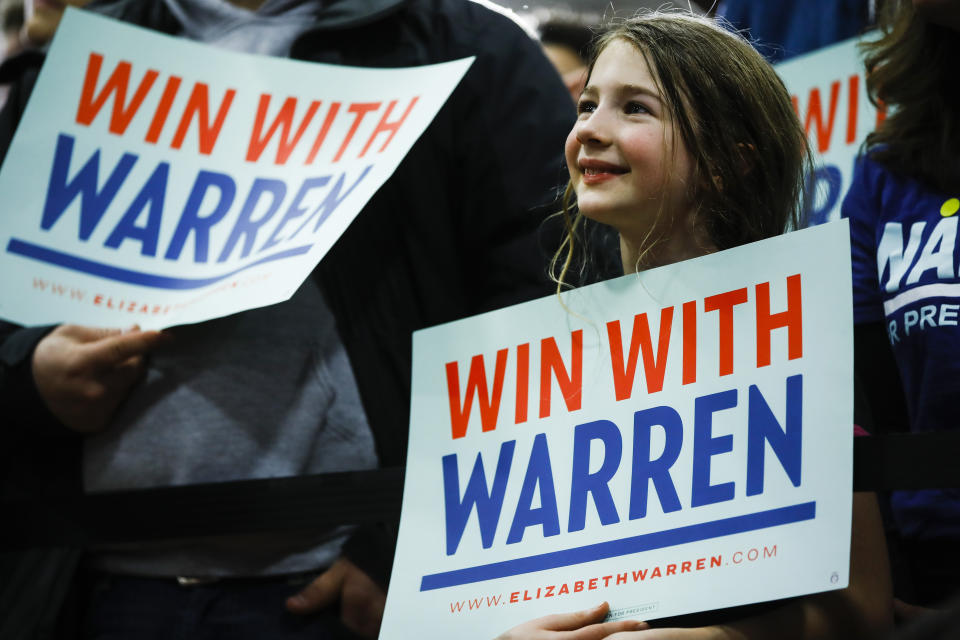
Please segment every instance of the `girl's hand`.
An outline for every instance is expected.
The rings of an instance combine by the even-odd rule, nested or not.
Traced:
[[[626,632],[640,631],[649,627],[645,622],[626,620],[603,622],[609,610],[609,604],[605,602],[595,608],[566,614],[548,615],[519,625],[499,636],[496,640],[601,640],[615,634],[622,640],[632,639],[634,635]]]
[[[636,632],[621,632],[608,636],[604,640],[717,640],[741,637],[730,633],[722,627],[702,627],[700,628],[659,628]]]

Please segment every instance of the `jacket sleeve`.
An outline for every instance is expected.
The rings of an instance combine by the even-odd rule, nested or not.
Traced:
[[[560,197],[568,179],[563,159],[564,142],[575,120],[575,109],[569,94],[535,40],[510,19],[474,3],[466,3],[465,11],[478,14],[468,17],[465,40],[477,56],[472,68],[462,81],[461,98],[453,103],[456,121],[463,124],[455,152],[462,167],[460,231],[462,244],[473,258],[467,265],[467,281],[473,284],[477,302],[475,313],[551,294],[554,288],[547,277],[547,262],[559,244],[557,233],[545,233],[544,222],[560,210]]]
[[[11,428],[37,430],[52,436],[64,435],[69,432],[50,413],[41,399],[34,383],[31,367],[32,354],[38,342],[50,332],[53,327],[22,328],[0,321],[0,414],[9,418],[3,421]]]
[[[51,331],[52,327],[25,328],[0,320],[0,416],[4,416],[3,425],[14,430],[27,430],[31,433],[59,436],[69,433],[46,408],[38,393],[33,380],[31,365],[33,351],[37,343]],[[0,113],[0,162],[4,159],[33,88],[44,57],[42,53],[35,51],[26,51],[4,62],[0,70],[0,81],[11,83],[7,99]],[[17,213],[0,208],[1,216],[15,215]]]
[[[392,522],[379,523],[361,526],[354,531],[342,547],[341,553],[377,583],[386,591],[390,579],[398,532],[398,523]]]
[[[336,308],[358,305],[356,291],[365,290],[364,315],[339,324],[351,355],[383,465],[402,463],[409,420],[410,331],[553,293],[545,267],[557,244],[542,241],[542,224],[558,207],[558,196],[567,179],[563,161],[564,140],[574,121],[574,106],[563,84],[534,39],[509,18],[476,3],[456,3],[456,15],[432,14],[430,47],[445,41],[447,48],[433,57],[441,59],[476,57],[469,71],[392,179],[371,202],[321,266],[324,272],[340,267],[342,278],[354,278],[364,268],[342,269],[352,258],[344,250],[363,227],[368,250],[385,257],[386,268],[348,295],[336,297],[337,279],[325,278]],[[396,540],[396,523],[357,528],[342,553],[382,585],[388,583]],[[381,312],[377,306],[396,290],[410,293]],[[383,338],[384,327],[369,318],[386,317],[396,334]],[[394,233],[384,231],[402,213],[405,224]],[[403,252],[396,245],[407,242],[417,249]],[[389,350],[373,348],[379,343],[391,345]],[[372,334],[355,337],[366,326]],[[377,246],[386,234],[394,240]]]

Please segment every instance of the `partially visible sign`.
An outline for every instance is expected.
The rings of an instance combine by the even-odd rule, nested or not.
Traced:
[[[3,212],[0,221],[0,317],[25,325],[70,321],[88,325],[161,327],[204,320],[288,299],[421,135],[470,65],[471,59],[419,68],[385,70],[341,67],[229,52],[120,23],[87,12],[67,10],[0,173]]]
[[[852,464],[852,320],[848,225],[842,221],[598,284],[414,333],[411,425],[400,534],[381,638],[490,638],[523,621],[551,613],[581,609],[609,601],[616,617],[650,619],[846,587],[849,573]]]
[[[809,207],[810,224],[818,224],[839,218],[841,201],[851,182],[854,162],[861,144],[884,116],[869,101],[864,80],[864,65],[857,47],[858,39],[852,39],[777,64],[776,69],[790,92],[796,110],[806,130],[811,147],[816,155],[814,200]]]

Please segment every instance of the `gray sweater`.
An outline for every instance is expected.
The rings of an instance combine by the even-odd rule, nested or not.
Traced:
[[[87,492],[273,477],[372,468],[377,464],[373,440],[358,394],[354,376],[330,311],[313,279],[309,278],[289,302],[172,330],[174,344],[151,357],[146,379],[135,388],[108,430],[85,441],[84,480]],[[148,543],[97,549],[91,555],[91,565],[112,572],[151,576],[222,576],[301,572],[328,566],[337,556],[347,530],[342,527],[331,531]],[[308,25],[318,3],[304,0],[268,0],[255,14],[217,0],[165,0],[184,25],[184,36],[238,51],[286,55],[294,38]]]

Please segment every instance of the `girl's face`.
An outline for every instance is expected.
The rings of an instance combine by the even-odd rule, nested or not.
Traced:
[[[656,224],[662,230],[685,228],[681,224],[692,209],[688,186],[694,165],[684,144],[674,144],[672,116],[662,101],[652,74],[642,54],[631,43],[615,39],[603,49],[596,61],[588,83],[578,103],[578,120],[566,141],[566,159],[579,210],[584,216],[615,227],[624,239],[641,242]]]

